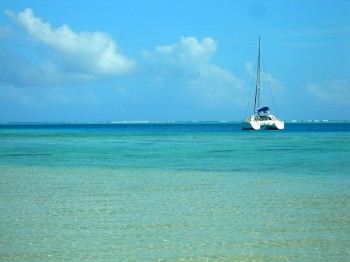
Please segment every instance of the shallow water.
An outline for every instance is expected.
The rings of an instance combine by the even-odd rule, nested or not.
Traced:
[[[41,125],[0,125],[0,194],[1,198],[0,211],[0,259],[5,260],[27,260],[146,261],[267,261],[275,260],[308,261],[348,261],[350,253],[350,123],[300,124],[286,124],[286,131],[243,132],[237,123],[176,123],[172,124],[129,124]]]

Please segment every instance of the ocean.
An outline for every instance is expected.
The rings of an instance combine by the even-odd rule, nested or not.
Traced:
[[[204,123],[177,122],[173,123],[94,123],[79,124],[59,123],[0,123],[0,261],[254,261],[350,261],[350,122],[302,123],[286,123],[284,131],[241,131],[239,123],[231,122],[222,123],[214,122]]]

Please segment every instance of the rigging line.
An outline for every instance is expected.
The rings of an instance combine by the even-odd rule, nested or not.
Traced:
[[[262,60],[263,64],[265,73],[266,74],[267,84],[269,88],[270,92],[270,96],[271,96],[275,112],[278,117],[277,108],[278,107],[276,107],[272,91],[270,84],[269,77],[267,73],[266,67],[263,58]]]

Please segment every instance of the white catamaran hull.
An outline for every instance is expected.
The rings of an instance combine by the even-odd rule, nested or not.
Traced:
[[[242,129],[245,130],[260,130],[260,125],[258,121],[253,121],[247,120],[242,122]]]
[[[242,124],[242,129],[245,130],[259,130],[263,128],[265,129],[274,130],[283,130],[284,128],[284,122],[278,121],[243,121]]]
[[[284,128],[284,122],[279,120],[272,115],[270,114],[264,117],[269,119],[265,120],[258,120],[263,117],[260,115],[254,115],[250,118],[249,118],[242,122],[242,129],[245,130],[259,130],[262,128],[272,130],[283,130]]]

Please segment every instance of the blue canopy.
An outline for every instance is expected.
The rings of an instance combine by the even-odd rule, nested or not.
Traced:
[[[269,111],[269,107],[261,107],[263,108],[258,108],[257,112],[258,110],[258,113],[264,112],[262,113],[267,113]]]

